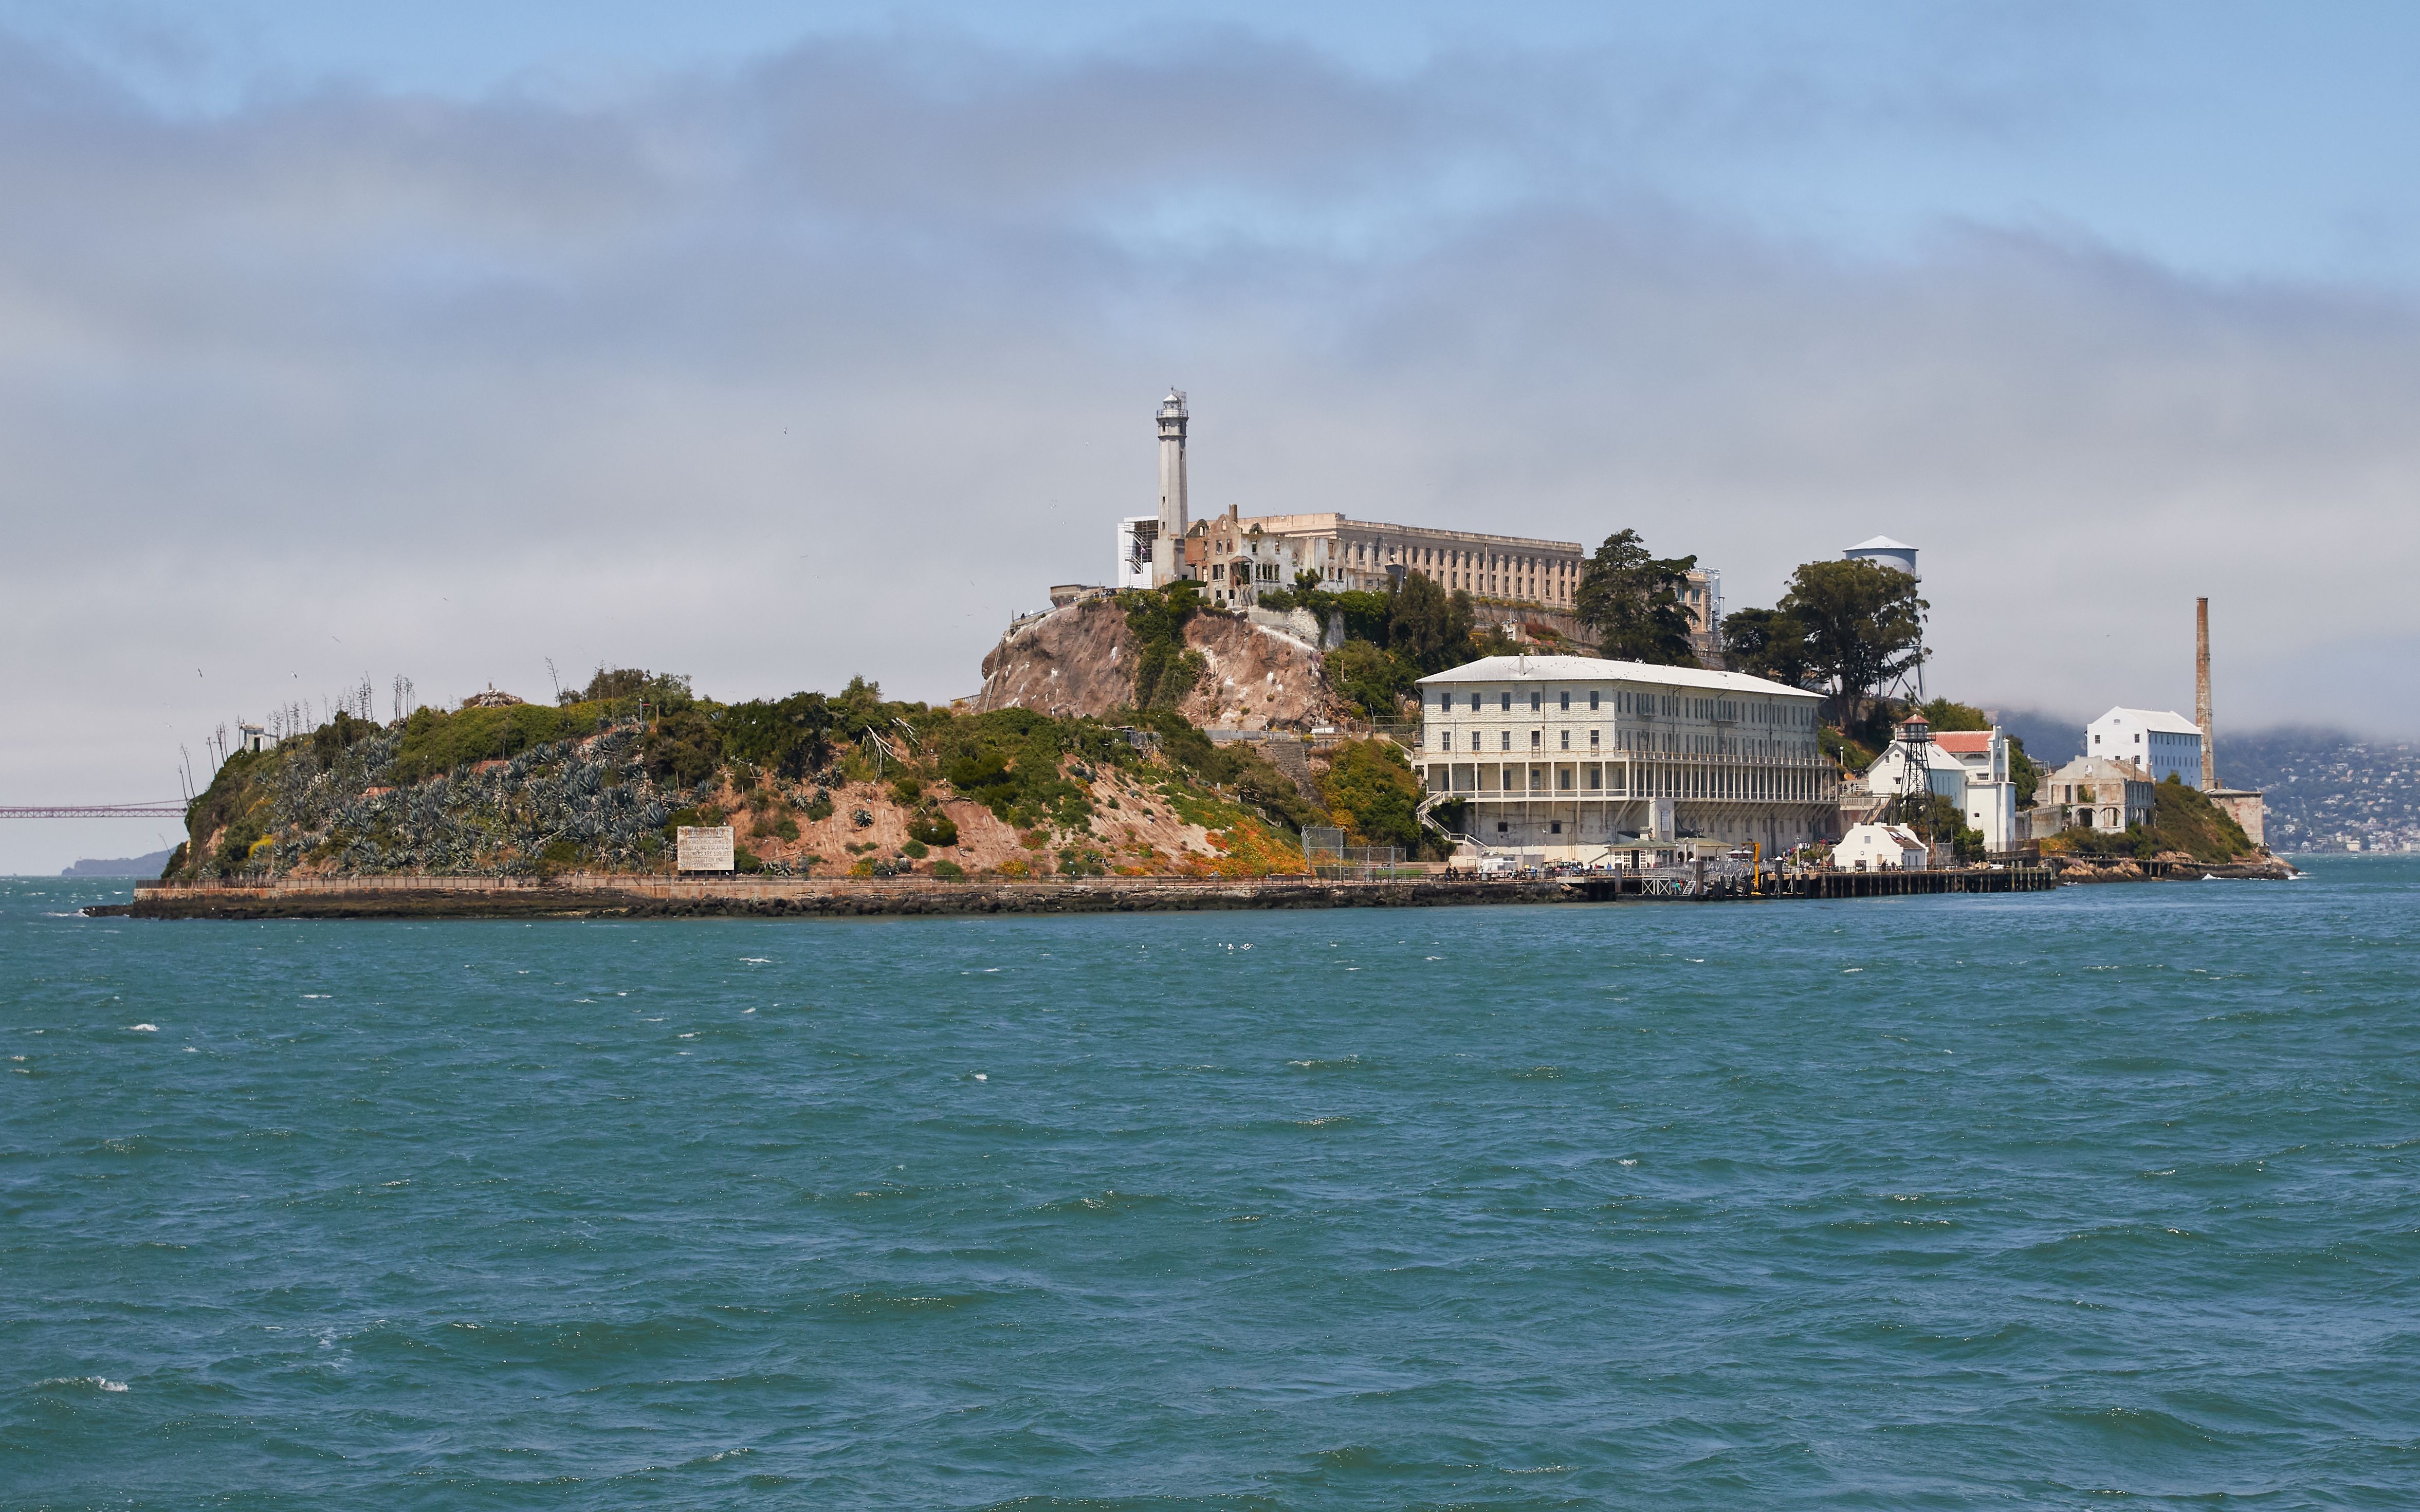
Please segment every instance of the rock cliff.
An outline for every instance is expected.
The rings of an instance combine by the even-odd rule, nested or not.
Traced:
[[[1204,670],[1176,707],[1188,721],[1206,728],[1303,730],[1336,721],[1344,708],[1326,680],[1320,651],[1310,640],[1233,615],[1203,610],[1185,624],[1187,649],[1202,656]],[[983,712],[1020,706],[1053,715],[1099,717],[1132,703],[1138,643],[1123,611],[1113,601],[1094,600],[1060,609],[1014,627],[983,661],[985,686],[977,705]]]

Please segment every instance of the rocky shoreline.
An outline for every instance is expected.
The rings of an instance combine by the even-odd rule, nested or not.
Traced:
[[[2146,863],[2127,858],[2102,862],[2065,861],[2057,865],[2058,881],[2063,885],[2215,878],[2230,880],[2288,880],[2303,873],[2278,857],[2211,865],[2180,857],[2162,857]]]
[[[1237,879],[1167,877],[941,882],[924,878],[679,877],[589,872],[551,878],[450,876],[306,877],[247,885],[159,884],[138,887],[132,903],[91,905],[85,915],[159,919],[814,918],[1073,914],[1549,903],[1611,899],[1602,878],[1481,879],[1466,875],[1354,881],[1289,876]],[[2180,860],[2067,862],[2056,869],[2058,885],[2200,879],[2284,880],[2299,874],[2288,863],[2273,859],[2212,866]],[[1739,889],[1724,887],[1710,898],[1740,897]],[[1829,895],[1792,890],[1783,896]]]

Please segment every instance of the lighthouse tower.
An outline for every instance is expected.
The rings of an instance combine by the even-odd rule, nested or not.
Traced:
[[[1186,455],[1187,415],[1185,393],[1171,388],[1157,412],[1159,445],[1159,487],[1158,532],[1153,545],[1152,586],[1163,587],[1186,576],[1183,541],[1189,525]]]

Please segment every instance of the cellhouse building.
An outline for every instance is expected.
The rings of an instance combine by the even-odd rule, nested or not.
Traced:
[[[1494,656],[1419,679],[1422,717],[1415,759],[1427,792],[1469,803],[1464,830],[1484,845],[1531,854],[1545,861],[1588,861],[1625,842],[1691,838],[1759,843],[1771,852],[1832,836],[1839,806],[1838,776],[1818,748],[1818,695],[1745,674],[1573,656]]]

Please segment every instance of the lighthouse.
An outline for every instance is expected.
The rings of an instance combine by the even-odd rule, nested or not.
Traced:
[[[1172,387],[1157,410],[1159,447],[1159,495],[1157,533],[1153,544],[1152,585],[1161,588],[1186,576],[1183,541],[1189,525],[1186,457],[1187,413],[1185,393]]]

